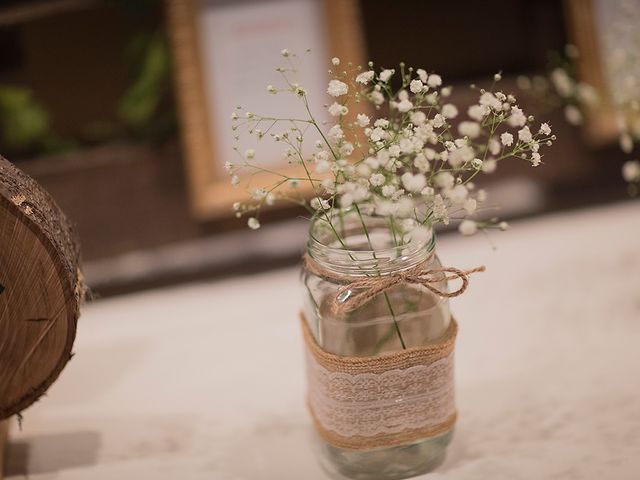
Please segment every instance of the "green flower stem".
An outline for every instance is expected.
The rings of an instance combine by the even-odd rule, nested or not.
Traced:
[[[397,319],[387,292],[385,291],[383,294],[393,320],[395,330],[397,334],[403,349],[407,348],[401,333]],[[370,237],[366,224],[357,203],[354,203],[355,209],[359,217],[366,237],[374,258],[377,258]],[[381,276],[380,271],[377,275]]]

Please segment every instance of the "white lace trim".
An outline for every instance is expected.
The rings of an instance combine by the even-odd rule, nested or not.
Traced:
[[[378,373],[349,374],[329,371],[318,363],[311,353],[307,350],[307,365],[309,388],[309,403],[312,413],[321,427],[344,437],[362,436],[370,437],[382,434],[394,434],[412,429],[424,429],[441,425],[455,415],[453,352],[441,359],[403,369],[394,369]]]

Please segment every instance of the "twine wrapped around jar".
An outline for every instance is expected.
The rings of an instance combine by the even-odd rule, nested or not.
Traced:
[[[369,276],[354,281],[350,276],[337,274],[328,269],[323,267],[311,257],[308,253],[304,255],[305,267],[316,275],[344,285],[339,289],[332,306],[334,313],[341,314],[352,311],[362,306],[379,294],[399,284],[415,284],[423,286],[436,295],[443,297],[452,298],[460,295],[466,291],[469,283],[468,276],[473,273],[485,271],[486,267],[482,266],[467,270],[463,270],[453,267],[430,268],[429,266],[436,255],[432,251],[427,258],[412,268],[389,275]],[[444,280],[448,281],[457,279],[462,280],[459,288],[450,292],[439,289],[434,285]],[[349,291],[351,295],[345,296]]]

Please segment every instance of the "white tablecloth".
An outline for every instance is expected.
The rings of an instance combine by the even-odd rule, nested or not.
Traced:
[[[301,296],[296,268],[263,274],[159,290],[96,302],[85,308],[79,327],[74,358],[45,398],[25,412],[22,433],[13,428],[8,477],[21,478],[26,470],[30,479],[130,479],[303,480],[324,479],[311,446],[311,426],[303,403],[304,385],[301,341],[297,316]],[[444,264],[465,267],[487,264],[488,272],[474,276],[469,291],[451,303],[461,326],[456,356],[457,394],[459,421],[447,460],[431,479],[640,479],[640,201],[589,210],[558,214],[514,223],[508,232],[470,238],[442,236],[438,248]]]

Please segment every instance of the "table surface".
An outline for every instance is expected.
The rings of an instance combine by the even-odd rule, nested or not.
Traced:
[[[48,395],[25,412],[22,432],[14,427],[8,461],[8,478],[53,479],[137,479],[302,480],[326,478],[313,455],[311,426],[303,403],[304,387],[301,338],[296,317],[301,297],[296,269],[292,268],[248,277],[176,287],[100,301],[86,306],[80,322],[74,357]],[[446,462],[429,479],[640,479],[640,201],[621,204],[515,222],[507,232],[469,238],[447,236],[440,239],[438,250],[445,265],[469,267],[484,263],[488,272],[474,276],[469,290],[451,303],[461,327],[456,353],[456,377],[459,420]]]

